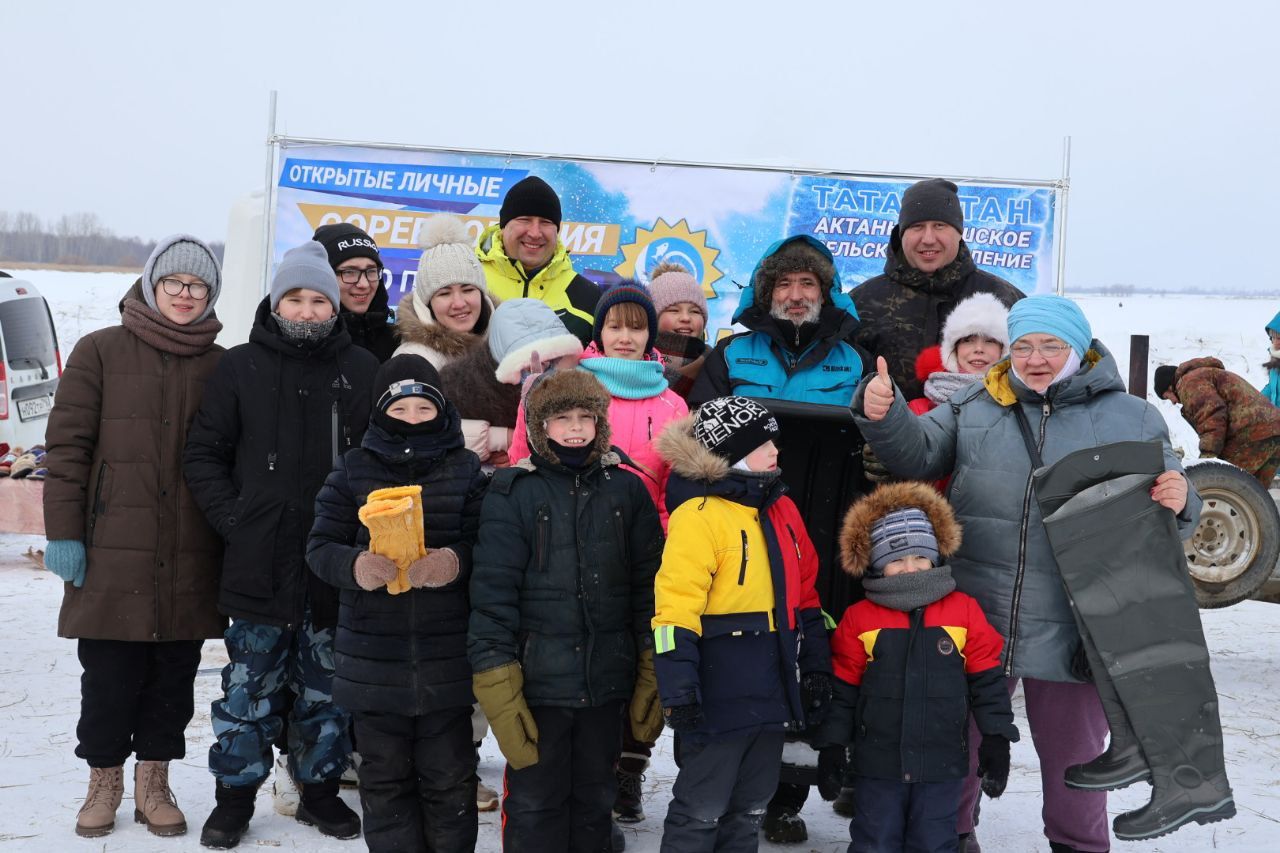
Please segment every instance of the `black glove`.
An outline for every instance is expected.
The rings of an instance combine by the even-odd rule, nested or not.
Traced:
[[[981,789],[988,797],[999,798],[1006,788],[1010,770],[1010,740],[1002,735],[984,735],[979,745],[977,774],[981,779]]]
[[[878,458],[869,443],[865,443],[862,450],[862,461],[865,478],[869,483],[882,483],[892,479],[891,473]]]
[[[700,703],[696,703],[664,708],[664,716],[667,726],[677,733],[691,733],[701,726],[704,721]]]
[[[819,725],[825,716],[832,697],[832,687],[831,678],[826,672],[814,671],[803,675],[801,681],[801,697],[803,706],[805,710],[805,723],[807,727],[813,727]]]
[[[834,745],[821,748],[818,753],[817,786],[820,795],[824,801],[834,801],[841,791],[847,764],[847,755],[845,747],[841,745]]]

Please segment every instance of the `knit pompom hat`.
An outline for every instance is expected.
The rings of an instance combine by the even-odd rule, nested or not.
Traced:
[[[633,302],[640,306],[645,312],[648,324],[647,339],[644,350],[646,356],[653,350],[657,332],[657,314],[653,300],[643,286],[633,280],[625,280],[603,292],[594,310],[593,340],[602,353],[604,349],[601,338],[601,332],[610,309],[617,305],[627,302]]]
[[[977,334],[994,339],[1000,343],[1005,352],[1008,347],[1008,308],[994,295],[985,292],[974,294],[958,303],[948,317],[943,327],[940,352],[944,368],[953,373],[961,373],[956,352],[956,344],[963,338]]]
[[[485,275],[475,251],[474,241],[470,236],[464,222],[457,217],[447,214],[437,214],[429,219],[423,228],[420,243],[422,250],[419,260],[412,295],[413,306],[419,318],[425,323],[435,318],[430,306],[431,298],[442,288],[452,285],[471,285],[482,292],[481,318],[477,322],[477,329],[483,331],[482,321],[492,315],[493,305],[488,293]]]
[[[708,304],[700,284],[688,270],[679,264],[665,262],[655,267],[650,274],[650,293],[656,314],[661,315],[669,306],[682,302],[688,302],[697,306],[705,319],[708,315]]]

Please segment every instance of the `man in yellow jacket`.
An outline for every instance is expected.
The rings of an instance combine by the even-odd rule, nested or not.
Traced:
[[[527,297],[541,300],[554,310],[568,329],[586,345],[591,342],[595,307],[601,294],[597,285],[574,271],[567,249],[558,238],[562,218],[560,200],[552,187],[539,177],[529,176],[513,185],[503,200],[497,225],[491,225],[481,234],[476,251],[484,270],[489,293],[500,300]]]

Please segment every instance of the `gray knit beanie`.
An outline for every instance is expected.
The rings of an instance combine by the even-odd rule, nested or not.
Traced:
[[[144,284],[142,291],[145,302],[153,310],[159,311],[155,298],[155,288],[160,279],[176,274],[186,274],[196,276],[206,283],[210,289],[204,309],[194,322],[200,322],[212,314],[221,288],[221,277],[220,266],[208,245],[196,237],[185,234],[173,234],[159,241],[144,266],[142,277]]]
[[[870,531],[871,550],[869,576],[881,576],[889,562],[909,556],[922,556],[927,558],[936,566],[939,561],[938,543],[932,526],[926,513],[919,508],[911,507],[887,513],[874,522]]]
[[[423,229],[420,243],[422,250],[418,264],[413,290],[414,305],[420,317],[430,317],[430,302],[435,293],[446,286],[463,284],[474,286],[487,296],[487,282],[475,249],[475,241],[471,238],[463,221],[457,217],[447,214],[437,214],[429,219]]]
[[[309,240],[287,251],[275,271],[270,290],[270,306],[272,311],[276,310],[282,297],[291,290],[303,288],[320,292],[330,300],[336,312],[340,310],[340,296],[337,277],[329,263],[328,255],[323,245],[315,240]]]

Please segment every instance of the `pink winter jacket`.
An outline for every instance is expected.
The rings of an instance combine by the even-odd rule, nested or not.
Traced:
[[[584,352],[578,369],[593,373],[611,394],[609,421],[612,432],[612,444],[621,449],[635,464],[627,467],[641,477],[657,507],[665,531],[668,515],[665,498],[669,466],[656,452],[653,442],[669,422],[689,414],[684,399],[668,388],[662,372],[662,361],[655,350],[646,361],[632,361],[602,356],[593,342]],[[525,427],[525,408],[521,403],[508,454],[512,465],[530,455]],[[657,370],[651,368],[656,362]]]

